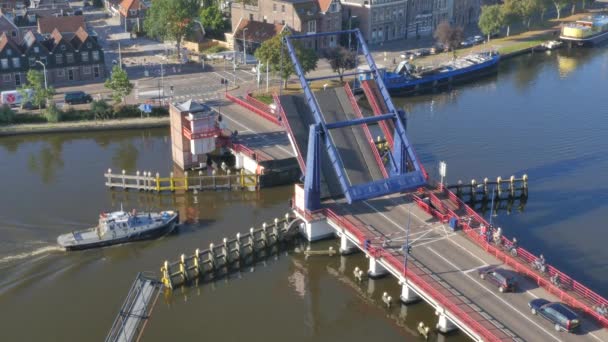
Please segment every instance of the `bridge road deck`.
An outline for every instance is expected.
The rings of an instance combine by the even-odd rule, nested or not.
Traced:
[[[303,95],[282,95],[279,99],[284,112],[287,119],[290,130],[293,135],[294,142],[302,156],[305,163],[308,150],[309,126],[315,123],[313,115]],[[326,149],[322,148],[321,151],[321,198],[330,197],[341,196],[343,193],[338,180],[334,169],[331,163]]]
[[[460,232],[453,232],[446,226],[424,212],[415,204],[402,195],[392,195],[376,199],[344,205],[343,200],[336,202],[324,202],[349,219],[362,222],[376,238],[372,239],[372,245],[381,244],[386,240],[388,245],[395,248],[393,252],[401,254],[400,248],[406,241],[406,229],[408,222],[408,214],[411,209],[410,238],[412,252],[408,261],[431,272],[435,278],[445,281],[444,285],[452,288],[462,294],[457,298],[474,309],[481,310],[489,316],[484,325],[492,324],[506,335],[514,335],[525,341],[608,341],[608,330],[600,327],[592,320],[583,317],[582,329],[576,333],[556,332],[552,324],[537,316],[532,315],[527,305],[530,300],[538,297],[552,300],[558,300],[527,278],[518,277],[519,290],[515,293],[500,294],[493,284],[480,280],[476,272],[479,268],[490,265],[500,265],[499,261],[488,254],[470,241]]]
[[[287,134],[283,128],[261,118],[254,113],[240,106],[225,99],[220,99],[221,103],[209,103],[210,106],[219,110],[223,119],[231,131],[237,130],[238,134],[237,138],[238,142],[254,150],[260,151],[273,159],[283,159],[294,158],[295,154],[290,144]]]
[[[329,134],[337,149],[345,169],[349,181],[351,185],[356,185],[370,182],[384,178],[380,165],[376,162],[370,142],[366,141],[364,130],[361,125],[347,127],[329,130]],[[331,123],[352,120],[357,118],[353,107],[344,88],[338,87],[316,92],[315,96],[320,107],[326,123]]]

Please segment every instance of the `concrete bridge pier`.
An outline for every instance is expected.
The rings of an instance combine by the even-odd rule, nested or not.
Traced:
[[[402,286],[402,290],[401,292],[400,299],[404,304],[408,304],[416,302],[420,300],[421,299],[415,291],[403,281],[400,281],[400,285]]]
[[[341,255],[346,255],[351,254],[357,251],[358,247],[347,238],[346,234],[342,233],[340,237],[340,251]]]
[[[301,227],[301,231],[308,241],[312,242],[333,237],[334,237],[335,233],[334,229],[329,225],[325,219],[317,220],[312,220],[308,221],[303,219],[304,223]]]
[[[438,330],[442,333],[448,333],[457,329],[457,328],[448,318],[445,314],[444,312],[445,312],[443,308],[439,307],[436,311],[436,315],[438,316],[438,322],[436,326],[437,330]]]
[[[377,259],[373,257],[369,256],[369,262],[368,277],[372,279],[377,279],[382,277],[388,274],[388,271],[381,265],[379,263]]]

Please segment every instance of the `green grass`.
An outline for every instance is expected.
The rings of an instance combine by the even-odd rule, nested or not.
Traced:
[[[270,103],[271,105],[274,101],[273,98],[271,94],[252,94],[253,97],[262,102],[269,105]]]
[[[508,54],[533,47],[539,45],[545,41],[547,40],[545,39],[533,39],[531,40],[522,42],[514,43],[498,49],[499,53],[502,55]]]

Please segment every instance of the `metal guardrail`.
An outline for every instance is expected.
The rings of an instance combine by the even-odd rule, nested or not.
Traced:
[[[375,115],[385,114],[381,109],[378,102],[376,95],[372,89],[371,90],[370,81],[365,80],[361,82],[364,93]],[[388,126],[385,122],[380,122],[380,127],[383,132],[388,143],[391,148],[394,145],[392,133],[389,129]]]
[[[281,127],[281,125],[277,117],[263,109],[257,107],[257,106],[242,99],[234,96],[226,92],[225,96],[227,99],[253,112],[263,118]]]
[[[608,328],[608,317],[599,313],[595,307],[608,306],[608,300],[604,298],[551,265],[547,265],[547,269],[546,276],[534,270],[530,264],[539,258],[521,247],[517,247],[517,256],[510,255],[508,251],[512,246],[512,242],[506,237],[502,235],[500,245],[505,247],[500,248],[494,244],[489,242],[486,237],[476,231],[476,227],[483,225],[490,227],[489,223],[482,217],[467,205],[450,190],[443,188],[442,191],[446,191],[449,199],[455,202],[460,208],[464,208],[470,220],[467,222],[459,220],[465,234],[486,251],[516,270],[516,271],[533,279],[537,284],[556,296],[562,301],[571,306],[579,309],[593,317],[603,326]],[[561,285],[553,284],[549,278],[557,273],[559,277]],[[442,214],[431,210],[430,213],[436,217]],[[427,213],[427,209],[421,206]],[[454,216],[460,219],[462,217]]]
[[[472,314],[479,315],[480,320],[484,318],[476,312],[466,312],[427,281],[423,279],[423,275],[429,275],[414,265],[408,265],[403,275],[413,284],[424,291],[440,304],[449,314],[468,326],[479,336],[485,341],[500,341],[504,340],[472,317]],[[293,208],[307,219],[313,219],[319,215],[323,215],[329,220],[334,222],[358,240],[358,247],[376,258],[385,260],[397,270],[404,270],[403,262],[391,253],[380,247],[369,247],[365,249],[365,240],[369,237],[363,232],[364,227],[359,227],[349,220],[338,214],[329,208],[325,208],[312,212],[304,212],[298,208]],[[427,279],[433,279],[428,276]]]
[[[162,287],[162,283],[153,276],[143,273],[138,273],[116,318],[105,340],[107,342],[122,342],[135,341],[139,340],[156,301]]]

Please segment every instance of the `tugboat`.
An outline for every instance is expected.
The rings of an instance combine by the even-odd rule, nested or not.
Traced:
[[[95,227],[60,235],[57,239],[58,244],[67,250],[80,250],[103,247],[123,243],[156,238],[168,234],[173,231],[179,220],[179,213],[175,211],[163,211],[159,213],[139,213],[134,209],[131,213],[125,212],[121,209],[120,211],[105,213],[101,213],[99,217],[99,224]]]

